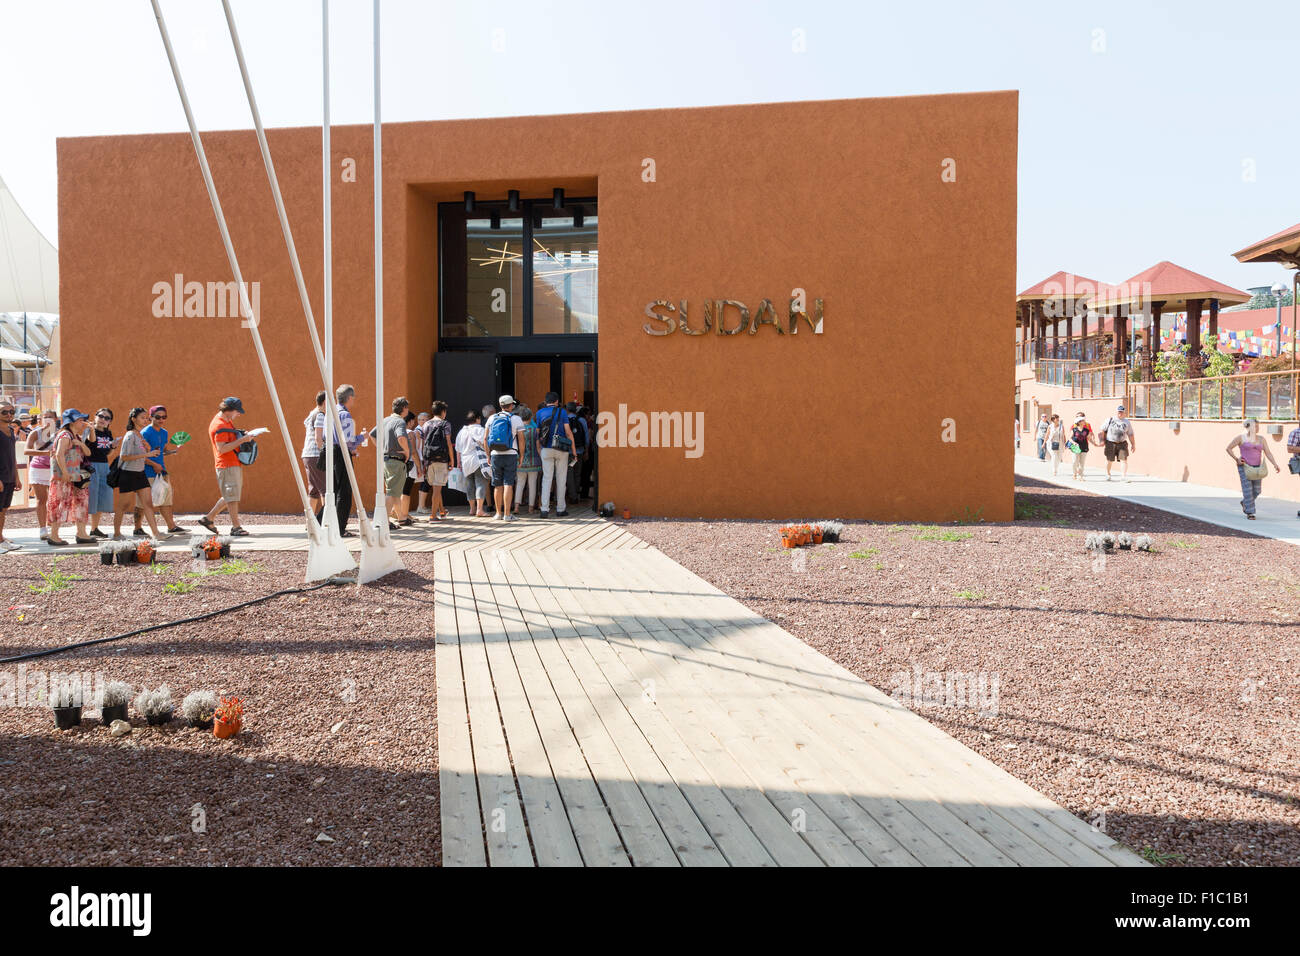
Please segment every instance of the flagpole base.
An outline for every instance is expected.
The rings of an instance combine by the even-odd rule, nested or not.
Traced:
[[[369,583],[396,571],[404,570],[404,565],[391,538],[388,523],[387,505],[382,490],[377,496],[372,526],[362,536],[360,570],[358,576],[358,584]]]
[[[323,524],[318,524],[313,516],[307,516],[309,548],[306,576],[306,582],[320,581],[355,570],[356,563],[339,534],[334,509],[330,508],[323,512]]]

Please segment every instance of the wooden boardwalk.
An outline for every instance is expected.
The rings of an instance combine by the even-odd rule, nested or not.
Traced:
[[[447,866],[498,865],[700,866],[843,865],[1144,865],[1141,859],[877,690],[652,548],[522,550],[490,546],[440,550],[436,557],[436,654],[443,859]]]

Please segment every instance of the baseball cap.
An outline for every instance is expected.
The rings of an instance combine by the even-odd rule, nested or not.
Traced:
[[[162,405],[157,405],[149,407],[148,411],[151,418],[161,410],[166,410],[166,406]]]
[[[1085,414],[1082,412],[1077,412],[1075,418],[1076,421],[1081,420],[1085,418]]]
[[[498,404],[500,406],[512,405],[516,404],[514,398],[509,394],[504,394],[499,397]]]
[[[245,412],[241,401],[238,397],[230,396],[223,399],[220,406],[222,410],[231,410],[243,413]]]
[[[1125,405],[1121,404],[1117,407],[1117,411],[1126,411]]]

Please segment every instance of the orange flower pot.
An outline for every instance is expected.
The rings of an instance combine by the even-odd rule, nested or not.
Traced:
[[[625,520],[631,518],[631,513],[630,508],[624,508],[622,515]]]
[[[225,739],[235,736],[242,728],[242,718],[236,718],[230,721],[213,720],[213,730],[214,736],[220,739]]]
[[[819,544],[823,543],[823,533],[819,527],[812,530],[812,542],[815,544]]]

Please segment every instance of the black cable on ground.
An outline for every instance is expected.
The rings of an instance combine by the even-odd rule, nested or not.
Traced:
[[[198,615],[152,625],[124,633],[75,643],[0,659],[0,664],[10,664],[43,657],[127,638],[154,631],[199,621],[268,601],[277,597],[290,594],[305,593],[331,585],[349,584],[355,583],[354,579],[333,577],[312,585],[289,588],[249,600],[232,606],[211,611]]]

